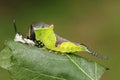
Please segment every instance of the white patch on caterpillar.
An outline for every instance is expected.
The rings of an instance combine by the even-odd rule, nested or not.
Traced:
[[[35,44],[32,40],[25,38],[23,38],[23,36],[17,33],[15,36],[14,41],[24,43],[34,46]]]

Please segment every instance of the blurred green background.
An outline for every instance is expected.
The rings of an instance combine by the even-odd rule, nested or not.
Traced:
[[[110,68],[110,70],[106,72],[105,73],[102,77],[101,80],[120,80],[120,65],[119,61],[120,55],[120,49],[119,51],[120,45],[120,1],[118,0],[32,0],[4,0],[0,0],[0,49],[1,51],[4,47],[4,41],[9,39],[13,39],[14,37],[14,31],[12,22],[12,18],[15,17],[17,26],[19,32],[25,36],[26,36],[29,27],[32,22],[44,22],[48,24],[54,24],[55,26],[55,32],[63,37],[64,37],[72,41],[84,43],[90,47],[93,50],[103,55],[104,55],[108,56],[109,60],[102,60],[94,57],[86,53],[80,53],[80,55],[97,62],[105,66]],[[1,68],[0,69],[0,80],[8,80],[11,78],[10,77],[7,71]]]

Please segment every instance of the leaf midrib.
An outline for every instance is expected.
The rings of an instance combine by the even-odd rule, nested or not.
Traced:
[[[95,80],[86,72],[85,71],[85,70],[80,67],[68,54],[67,56],[73,64],[77,67],[78,67],[79,71],[80,70],[88,77],[92,80]]]

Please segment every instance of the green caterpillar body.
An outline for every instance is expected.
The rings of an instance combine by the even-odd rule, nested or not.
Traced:
[[[40,23],[36,24],[32,24],[29,30],[29,34],[28,37],[29,39],[35,41],[33,42],[38,42],[40,41],[47,49],[59,52],[63,53],[61,54],[72,53],[84,51],[89,53],[99,58],[105,59],[108,57],[104,56],[103,56],[94,52],[89,50],[84,44],[75,43],[61,37],[54,33],[54,25],[48,25],[43,23]]]
[[[34,27],[35,36],[36,40],[41,41],[45,46],[47,48],[51,50],[60,52],[65,53],[69,53],[73,52],[71,53],[81,51],[86,51],[87,49],[85,46],[76,44],[67,40],[63,39],[62,41],[62,38],[57,35],[56,36],[53,30],[54,29],[53,25],[48,26],[50,27],[44,28],[38,28]],[[57,40],[61,39],[61,40],[60,44],[59,41]]]

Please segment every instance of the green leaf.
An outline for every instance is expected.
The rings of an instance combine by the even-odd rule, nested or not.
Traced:
[[[7,46],[0,52],[0,65],[3,69],[4,68],[9,71],[12,80],[100,80],[100,79],[102,75],[106,70],[106,68],[99,64],[95,62],[89,61],[86,59],[82,57],[78,56],[74,54],[69,54],[63,55],[59,54],[51,53],[47,50],[40,49],[33,46],[29,46],[25,44],[20,43],[12,41],[6,41],[5,45]]]

